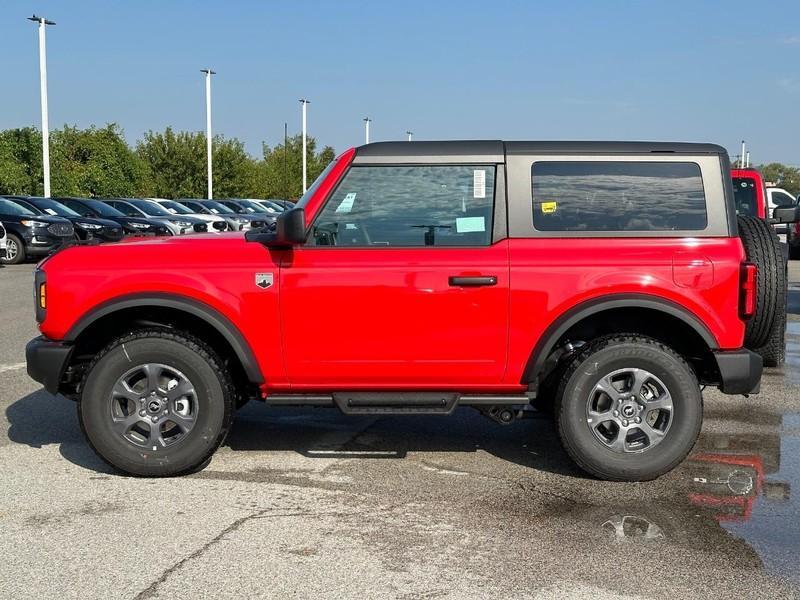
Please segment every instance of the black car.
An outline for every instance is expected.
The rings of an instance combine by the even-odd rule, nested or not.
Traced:
[[[136,216],[146,218],[158,222],[167,227],[172,235],[181,235],[189,233],[200,233],[207,232],[208,228],[206,222],[201,219],[185,215],[174,215],[154,201],[137,198],[104,198],[102,201],[129,216]]]
[[[124,235],[122,226],[115,221],[90,217],[85,217],[69,208],[60,202],[53,199],[40,197],[29,197],[15,201],[33,210],[39,214],[64,217],[72,223],[77,237],[80,241],[96,240],[107,242],[113,242],[121,240]]]
[[[83,217],[110,220],[120,224],[123,228],[126,235],[139,236],[145,236],[170,235],[170,231],[164,224],[157,221],[141,217],[130,217],[105,203],[95,199],[73,198],[58,198],[58,201]]]
[[[23,261],[28,257],[40,257],[51,253],[74,240],[75,231],[69,220],[60,217],[37,214],[19,203],[13,199],[0,197],[0,218],[7,232],[6,256],[1,260],[6,264],[17,264]]]
[[[268,223],[275,221],[280,213],[279,211],[269,210],[255,202],[245,199],[227,199],[215,201],[231,209],[238,215],[242,215],[256,218],[264,221]]]

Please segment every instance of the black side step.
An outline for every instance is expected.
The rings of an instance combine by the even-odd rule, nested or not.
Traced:
[[[450,415],[458,404],[459,395],[455,393],[383,393],[379,394],[366,392],[344,392],[333,394],[333,399],[337,407],[345,414],[351,415],[362,414],[429,414]]]
[[[355,392],[339,392],[332,394],[297,394],[275,395],[267,397],[266,404],[277,406],[337,406],[346,415],[381,414],[416,414],[449,415],[459,406],[489,407],[508,406],[523,406],[529,404],[529,397],[525,395],[462,395],[451,392]]]

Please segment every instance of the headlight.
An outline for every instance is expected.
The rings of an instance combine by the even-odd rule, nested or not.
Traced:
[[[45,222],[33,220],[22,220],[21,223],[23,226],[30,227],[46,227],[50,224],[47,222]]]
[[[176,220],[170,220],[171,223],[175,225],[183,228],[187,228],[192,226],[191,222]]]
[[[103,226],[101,225],[89,223],[79,222],[75,222],[77,223],[75,224],[84,229],[93,230],[97,230],[102,229]]]
[[[137,229],[149,229],[151,225],[139,223],[129,223],[130,226]]]

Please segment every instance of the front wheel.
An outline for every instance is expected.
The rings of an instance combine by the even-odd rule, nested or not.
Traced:
[[[24,261],[26,257],[26,253],[24,244],[20,238],[13,234],[8,234],[6,242],[6,257],[1,261],[5,264],[9,264],[11,265],[18,264]]]
[[[585,471],[601,479],[617,481],[641,481],[655,479],[678,465],[691,450],[699,434],[702,421],[702,397],[695,374],[686,362],[672,350],[653,339],[635,335],[618,335],[601,338],[591,343],[572,361],[561,379],[556,407],[556,423],[563,446],[572,459]]]
[[[233,422],[235,391],[221,361],[211,348],[198,339],[188,335],[160,329],[136,331],[112,342],[99,354],[88,368],[78,406],[79,420],[90,444],[100,457],[118,470],[137,476],[172,476],[191,472],[204,465],[223,441]]]

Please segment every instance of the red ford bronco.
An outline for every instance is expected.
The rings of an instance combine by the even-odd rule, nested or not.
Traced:
[[[413,414],[448,415],[460,406],[474,407],[501,424],[512,422],[531,404],[552,412],[565,450],[587,473],[609,480],[649,480],[671,470],[690,452],[702,425],[702,386],[716,386],[729,395],[758,392],[763,359],[749,348],[765,343],[769,327],[755,319],[766,299],[759,287],[760,257],[740,238],[728,157],[723,147],[706,144],[464,141],[376,143],[349,150],[331,163],[294,208],[281,215],[273,227],[242,233],[145,240],[67,249],[40,263],[35,274],[36,315],[42,335],[27,344],[28,373],[48,390],[76,400],[80,421],[91,446],[111,465],[132,475],[163,476],[187,473],[204,466],[231,428],[236,408],[253,397],[272,405],[336,407],[345,414],[398,415]],[[747,224],[759,236],[763,219]]]

